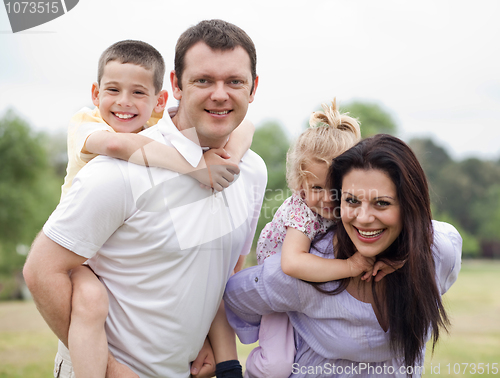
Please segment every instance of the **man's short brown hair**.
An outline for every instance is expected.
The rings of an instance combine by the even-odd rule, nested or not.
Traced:
[[[186,30],[179,38],[176,46],[174,63],[175,65],[175,73],[177,77],[180,89],[182,89],[182,74],[185,68],[185,56],[188,50],[194,45],[199,42],[203,42],[213,50],[228,51],[240,46],[248,53],[250,60],[250,66],[252,77],[252,91],[253,93],[255,80],[257,76],[256,71],[256,50],[253,42],[246,32],[235,25],[222,20],[214,19],[212,20],[205,20]]]

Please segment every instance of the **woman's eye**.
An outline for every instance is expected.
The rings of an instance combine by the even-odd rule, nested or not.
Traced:
[[[344,201],[348,204],[356,204],[357,202],[354,198],[350,197],[346,197],[348,198],[344,198]]]
[[[384,207],[385,207],[390,205],[390,202],[384,201],[380,200],[382,201],[378,201],[376,202],[377,206]]]

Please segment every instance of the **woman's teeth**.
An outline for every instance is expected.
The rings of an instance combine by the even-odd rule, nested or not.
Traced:
[[[382,229],[374,231],[362,231],[358,229],[358,231],[361,236],[369,238],[370,237],[375,237],[381,234],[384,230],[385,229]]]

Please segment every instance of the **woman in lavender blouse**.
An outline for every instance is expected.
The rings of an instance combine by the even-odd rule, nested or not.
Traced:
[[[431,220],[430,202],[425,174],[410,148],[399,139],[388,135],[378,135],[364,140],[334,160],[330,171],[333,193],[338,200],[341,220],[322,238],[314,242],[310,252],[323,257],[347,259],[357,251],[366,256],[404,266],[390,274],[379,273],[375,280],[365,281],[360,277],[318,284],[312,284],[285,275],[281,270],[279,254],[268,258],[262,265],[246,269],[235,275],[228,282],[224,298],[228,319],[243,343],[252,343],[257,341],[261,315],[286,311],[294,328],[296,354],[291,377],[419,377],[424,371],[423,363],[426,343],[432,337],[432,348],[438,339],[440,329],[446,329],[449,323],[441,298],[457,278],[461,263],[461,237],[452,225]]]

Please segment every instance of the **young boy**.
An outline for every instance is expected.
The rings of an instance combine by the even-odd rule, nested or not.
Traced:
[[[250,146],[254,129],[250,122],[244,121],[232,134],[224,149],[207,151],[196,168],[187,162],[176,150],[137,133],[157,122],[163,113],[168,96],[162,88],[165,69],[163,59],[158,51],[144,42],[130,40],[118,42],[106,49],[99,59],[98,81],[92,85],[92,102],[97,107],[93,110],[84,108],[72,118],[68,134],[68,163],[67,174],[62,190],[62,197],[67,193],[77,172],[94,157],[100,154],[129,161],[133,163],[164,168],[192,176],[202,184],[219,191],[229,186],[239,171],[237,164]],[[73,286],[72,308],[68,340],[68,345],[76,378],[105,376],[108,357],[108,348],[104,325],[108,310],[108,297],[105,289],[98,279],[87,266],[81,266],[70,273]],[[146,158],[143,149],[147,146],[148,153]]]

